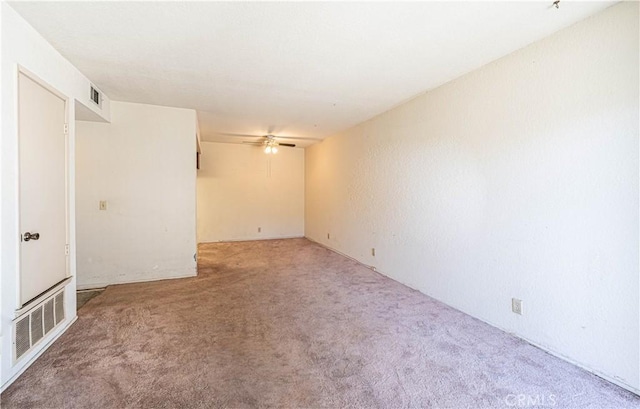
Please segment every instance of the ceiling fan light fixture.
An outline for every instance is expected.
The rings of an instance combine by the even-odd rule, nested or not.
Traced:
[[[278,144],[273,138],[269,138],[264,142],[265,148],[264,152],[267,154],[276,154],[278,151],[278,147],[277,149]]]

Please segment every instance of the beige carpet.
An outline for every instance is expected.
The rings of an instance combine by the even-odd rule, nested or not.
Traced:
[[[316,408],[391,408],[414,407],[445,408],[521,407],[592,408],[639,408],[640,398],[557,358],[306,240],[298,239],[255,242],[210,244],[201,246],[198,278],[109,287],[79,310],[79,320],[2,395],[2,408],[243,408],[247,407]]]

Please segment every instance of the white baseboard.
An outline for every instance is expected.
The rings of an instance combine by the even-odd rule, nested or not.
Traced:
[[[104,282],[81,284],[77,284],[76,289],[77,290],[102,289],[106,287],[111,285],[130,284],[156,281],[177,279],[184,278],[188,278],[197,276],[197,270],[192,274],[184,274],[163,276],[147,277],[143,279],[128,280],[109,282]]]
[[[270,236],[268,237],[253,237],[234,239],[226,239],[211,241],[206,241],[198,242],[198,244],[218,243],[233,242],[257,241],[272,240],[287,239],[306,238],[303,236]]]
[[[578,367],[616,385],[633,393],[640,396],[640,389],[626,383],[622,380],[604,373],[585,364],[579,362],[553,349],[515,333],[510,332],[492,323],[479,318],[475,317],[486,323],[528,343],[535,347],[544,351],[560,359]],[[464,314],[471,315],[466,313]]]
[[[374,266],[368,265],[357,259],[339,251],[329,246],[308,237],[303,237],[310,241],[328,250],[340,255],[353,261],[369,269],[377,272],[376,267]],[[390,277],[383,273],[379,273],[381,274],[388,278],[390,278]],[[403,283],[402,283],[400,284],[407,285]]]

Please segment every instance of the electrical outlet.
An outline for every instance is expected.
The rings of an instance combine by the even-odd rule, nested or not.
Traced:
[[[258,233],[262,232],[261,231],[261,227],[258,227]]]
[[[372,248],[371,251],[371,255],[375,257],[376,253],[375,255],[375,248]]]
[[[107,201],[105,200],[101,200],[99,203],[99,210],[107,210]]]
[[[512,298],[512,312],[513,312],[519,315],[522,315],[523,311],[522,300],[514,298]]]

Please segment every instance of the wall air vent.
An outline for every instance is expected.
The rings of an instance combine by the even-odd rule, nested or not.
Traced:
[[[61,292],[55,296],[55,323],[56,325],[63,321],[65,317],[64,312],[64,292]]]
[[[46,334],[55,326],[54,307],[54,299],[51,299],[44,303],[44,328]]]
[[[42,340],[59,324],[64,320],[64,290],[63,290],[44,300],[26,313],[17,318],[14,322],[14,337],[13,341],[15,362],[19,359],[33,348],[37,344]]]
[[[31,346],[30,337],[30,315],[26,315],[25,317],[18,320],[15,325],[15,339],[14,343],[15,347],[15,353],[16,359],[20,358],[23,355],[29,350]]]
[[[101,92],[96,89],[92,84],[90,87],[90,97],[91,101],[95,103],[97,106],[101,108],[102,100],[102,96]]]

